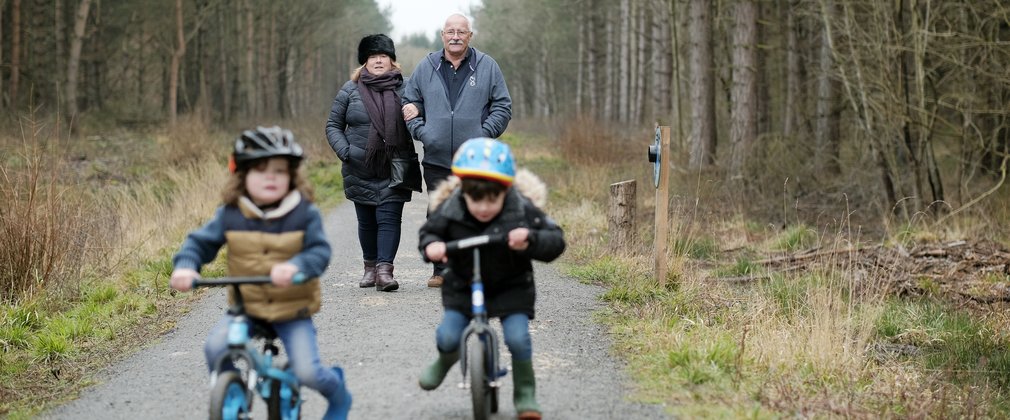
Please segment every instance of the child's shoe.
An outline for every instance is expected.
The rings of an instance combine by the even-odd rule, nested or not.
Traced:
[[[434,390],[442,383],[447,373],[459,358],[459,350],[454,352],[446,353],[439,352],[439,356],[437,360],[426,368],[421,374],[419,380],[420,387],[425,390]]]
[[[339,379],[339,388],[329,396],[327,397],[329,404],[328,408],[323,417],[324,420],[346,420],[352,404],[352,397],[347,389],[343,371],[338,367],[332,367],[332,369]]]
[[[532,360],[524,361],[517,361],[513,360],[513,381],[514,385],[513,396],[515,408],[520,420],[541,420],[541,412],[535,396],[535,378],[532,364]]]

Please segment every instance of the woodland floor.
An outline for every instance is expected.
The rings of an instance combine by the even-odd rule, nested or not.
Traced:
[[[890,294],[900,296],[934,295],[958,303],[991,304],[1010,301],[1010,251],[998,243],[986,240],[967,241],[962,240],[945,243],[917,244],[909,249],[902,246],[889,247],[875,246],[856,248],[830,249],[813,248],[794,253],[774,255],[753,262],[764,268],[764,273],[737,277],[720,277],[715,280],[733,282],[749,282],[767,279],[774,273],[843,271],[853,273],[850,277],[857,280],[855,289],[877,288],[882,287]]]

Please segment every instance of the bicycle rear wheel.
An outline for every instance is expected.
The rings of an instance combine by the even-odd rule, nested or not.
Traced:
[[[250,401],[248,392],[244,382],[240,375],[234,371],[227,371],[218,375],[215,385],[211,392],[209,411],[209,418],[212,420],[234,420],[242,418],[248,418],[250,410]]]
[[[488,375],[484,343],[480,339],[474,338],[468,342],[467,354],[468,368],[470,376],[470,384],[474,418],[477,420],[487,420],[490,416],[492,405],[491,388],[488,382]]]

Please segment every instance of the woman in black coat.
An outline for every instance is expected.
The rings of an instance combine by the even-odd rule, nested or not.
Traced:
[[[394,43],[387,35],[377,34],[362,38],[358,47],[358,59],[361,66],[353,71],[350,80],[343,85],[334,100],[326,126],[326,133],[329,144],[342,162],[342,173],[346,198],[354,203],[358,222],[358,234],[364,261],[364,272],[359,287],[375,287],[380,291],[393,291],[399,287],[393,276],[394,260],[399,246],[403,205],[411,199],[412,190],[390,187],[390,161],[395,156],[414,156],[413,143],[403,119],[400,100],[404,87],[404,80],[396,60]]]

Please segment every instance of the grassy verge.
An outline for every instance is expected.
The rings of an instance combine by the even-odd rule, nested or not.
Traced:
[[[50,248],[5,247],[3,280],[19,287],[19,293],[3,300],[0,310],[0,415],[11,419],[30,418],[55,403],[74,398],[82,388],[92,383],[99,369],[144,346],[175,326],[175,321],[202,292],[175,295],[167,287],[172,255],[186,233],[212,214],[227,173],[225,163],[232,134],[219,132],[194,122],[180,125],[182,129],[148,133],[108,131],[100,135],[86,135],[72,142],[61,140],[36,123],[29,138],[3,138],[0,168],[5,178],[1,228],[21,235],[4,235],[5,240],[24,238],[25,244],[48,244]],[[342,200],[342,182],[337,165],[324,145],[305,144],[309,153],[306,168],[321,207],[333,206]],[[211,276],[224,274],[219,262],[204,269]],[[51,249],[61,250],[60,258],[40,259],[34,255],[54,255]],[[33,277],[23,274],[43,272],[51,274]],[[30,232],[47,232],[42,238]]]
[[[602,285],[607,308],[596,316],[610,327],[617,355],[626,359],[640,401],[665,404],[673,415],[689,418],[772,418],[789,417],[888,418],[1007,417],[1010,413],[1006,400],[1010,375],[1006,317],[999,306],[979,307],[952,304],[934,297],[900,298],[890,293],[889,279],[855,269],[767,270],[757,261],[764,257],[814,248],[833,250],[864,242],[845,216],[816,227],[796,221],[778,227],[715,211],[709,209],[733,207],[732,201],[714,201],[701,190],[684,192],[685,186],[705,185],[696,174],[676,178],[672,209],[668,286],[661,287],[652,276],[651,241],[651,167],[645,164],[644,152],[651,136],[642,132],[638,155],[605,147],[592,151],[594,144],[606,144],[607,129],[579,123],[550,137],[518,136],[506,138],[518,152],[517,160],[545,178],[552,189],[548,211],[564,225],[570,246],[562,265],[568,274],[584,282]],[[639,249],[609,251],[606,241],[606,185],[623,180],[629,173],[639,183]],[[985,226],[967,221],[954,226],[975,226],[975,231],[930,229],[923,223],[911,223],[888,243],[911,244],[910,231],[919,237],[950,238],[984,232]],[[608,143],[636,149],[615,135]],[[567,145],[581,142],[586,147],[570,151]],[[613,163],[642,161],[638,167]],[[719,278],[740,278],[741,282],[724,282]]]

